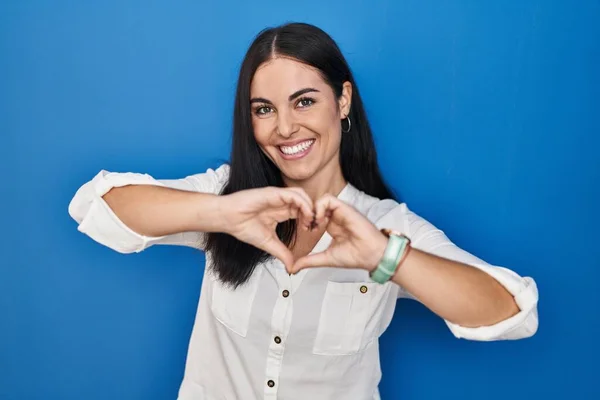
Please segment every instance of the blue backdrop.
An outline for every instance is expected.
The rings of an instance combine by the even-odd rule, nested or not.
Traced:
[[[382,339],[383,380],[381,388],[384,399],[465,399],[600,398],[597,382],[600,327],[598,283],[600,272],[598,236],[600,193],[600,3],[596,1],[338,1],[266,2],[86,1],[3,1],[0,10],[0,156],[2,163],[2,252],[0,274],[0,398],[5,400],[54,399],[174,399],[181,379],[202,276],[203,255],[188,248],[153,248],[141,254],[122,256],[79,234],[66,209],[76,189],[101,169],[146,172],[161,178],[175,178],[212,168],[228,157],[233,96],[238,66],[253,36],[263,27],[296,20],[319,24],[339,42],[355,73],[373,125],[384,175],[411,208],[441,228],[460,246],[495,264],[505,265],[537,280],[541,294],[539,331],[534,338],[515,342],[480,343],[454,339],[442,321],[416,302],[400,301],[395,320]]]

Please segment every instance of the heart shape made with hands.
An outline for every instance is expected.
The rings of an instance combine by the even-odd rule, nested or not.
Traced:
[[[352,268],[374,269],[385,251],[387,239],[369,220],[353,207],[332,195],[326,194],[314,202],[301,188],[274,188],[266,188],[245,190],[226,196],[224,209],[235,211],[226,214],[224,224],[230,234],[243,241],[263,250],[280,260],[291,275],[305,268],[326,266]],[[299,227],[307,231],[323,226],[332,238],[330,245],[323,252],[311,254],[295,259],[288,247],[282,243],[276,233],[276,225],[290,219],[296,219]]]
[[[326,194],[317,200],[314,204],[314,215],[310,225],[302,227],[306,230],[311,230],[323,226],[332,239],[328,247],[324,251],[303,256],[295,260],[288,249],[289,255],[288,263],[284,262],[289,273],[294,274],[305,268],[330,266],[336,267],[374,269],[385,251],[387,240],[377,227],[353,207],[332,195]],[[293,260],[293,264],[289,265],[289,260]]]

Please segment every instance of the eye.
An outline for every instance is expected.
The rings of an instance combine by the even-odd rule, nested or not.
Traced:
[[[301,108],[305,108],[310,106],[314,104],[315,103],[314,99],[306,97],[304,97],[298,100],[297,106]]]
[[[273,112],[273,108],[265,105],[264,105],[257,107],[255,110],[255,114],[259,116],[264,116],[269,114],[269,113]]]

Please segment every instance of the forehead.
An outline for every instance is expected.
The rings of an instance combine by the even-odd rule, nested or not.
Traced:
[[[284,98],[287,100],[288,96],[297,90],[309,87],[315,88],[321,90],[328,86],[317,69],[292,59],[280,57],[272,59],[262,64],[256,71],[251,84],[251,97],[265,97],[273,101]]]

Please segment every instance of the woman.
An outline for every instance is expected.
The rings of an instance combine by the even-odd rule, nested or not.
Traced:
[[[234,108],[233,143],[230,164],[179,180],[157,180],[146,174],[101,172],[78,190],[68,210],[79,225],[79,230],[98,242],[122,253],[138,252],[158,243],[191,246],[206,251],[207,266],[179,399],[377,399],[380,376],[378,338],[389,325],[398,297],[417,299],[446,321],[454,336],[483,341],[527,338],[536,332],[538,292],[534,281],[504,268],[492,266],[455,246],[442,232],[395,200],[379,173],[371,132],[356,83],[344,58],[334,41],[320,29],[306,24],[289,24],[261,32],[249,49],[241,67]]]

